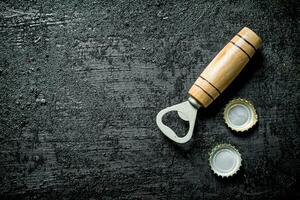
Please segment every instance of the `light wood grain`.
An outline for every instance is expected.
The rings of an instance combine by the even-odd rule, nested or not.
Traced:
[[[237,34],[241,36],[250,43],[257,49],[261,46],[262,42],[262,40],[255,32],[250,29],[246,27],[245,27]]]
[[[121,1],[59,1],[1,1],[0,25],[0,199],[45,200],[101,200],[140,200],[164,199],[179,200],[210,200],[299,199],[292,194],[300,194],[298,187],[300,170],[299,154],[300,150],[299,126],[300,112],[299,72],[297,33],[296,1],[225,1]],[[155,117],[160,110],[185,100],[186,92],[218,51],[237,33],[241,24],[252,24],[264,40],[264,49],[253,56],[251,61],[232,84],[211,106],[198,112],[192,144],[188,150],[175,145],[162,135],[155,122]],[[243,137],[239,137],[226,128],[223,118],[223,109],[227,102],[237,96],[247,98],[255,104],[259,117],[259,125]],[[213,174],[208,163],[208,153],[217,143],[231,143],[239,149],[243,159],[243,168],[235,176],[227,180],[223,180]],[[166,117],[167,125],[179,131],[186,128],[175,112]],[[45,98],[46,104],[35,100],[41,98]]]
[[[249,44],[250,43],[245,42],[245,40],[237,35],[230,41],[237,45],[241,48],[251,57],[253,56],[255,52],[255,48]]]
[[[202,106],[207,107],[218,97],[220,93],[224,91],[229,85],[238,75],[254,54],[256,49],[261,45],[261,38],[248,28],[245,27],[224,47],[210,63],[201,74],[189,91],[189,95],[195,98]]]

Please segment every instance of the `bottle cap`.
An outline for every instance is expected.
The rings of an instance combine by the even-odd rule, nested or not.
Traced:
[[[233,146],[229,144],[219,144],[212,149],[209,156],[209,163],[213,172],[219,176],[224,177],[229,177],[233,175],[240,169],[241,163],[242,161],[241,156],[237,149]]]
[[[235,131],[240,132],[246,131],[255,125],[257,121],[257,116],[256,111],[254,107],[248,100],[239,98],[231,101],[226,105],[224,112],[224,120],[228,127]]]

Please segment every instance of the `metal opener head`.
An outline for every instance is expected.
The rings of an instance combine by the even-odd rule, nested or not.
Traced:
[[[184,143],[188,142],[191,138],[193,133],[195,122],[196,117],[197,115],[197,111],[200,106],[197,101],[193,98],[189,97],[188,101],[183,102],[170,107],[168,107],[162,110],[157,114],[156,121],[157,124],[160,129],[167,137],[175,142],[180,143]],[[163,116],[170,111],[177,111],[178,114],[180,118],[184,120],[189,122],[189,128],[188,132],[184,137],[180,137],[170,128],[164,124],[163,125],[162,118]]]
[[[262,42],[261,38],[257,34],[247,27],[244,27],[216,56],[204,70],[197,79],[190,89],[188,93],[191,97],[187,101],[167,108],[159,112],[156,119],[157,124],[161,131],[170,139],[178,143],[186,143],[192,136],[195,123],[195,119],[197,114],[197,110],[200,106],[200,104],[205,108],[209,106],[226,88],[230,84],[246,65],[254,54],[257,48],[259,48]],[[177,111],[181,119],[189,122],[189,128],[188,132],[184,137],[180,137],[170,128],[162,123],[162,116],[171,111]]]

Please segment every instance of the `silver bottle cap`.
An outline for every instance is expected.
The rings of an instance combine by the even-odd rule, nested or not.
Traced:
[[[216,146],[215,146],[210,153],[209,158],[209,163],[211,168],[213,172],[219,176],[224,177],[229,177],[235,174],[240,169],[241,163],[242,161],[241,156],[237,149],[233,146],[229,144],[220,144]]]
[[[257,123],[257,116],[256,111],[253,105],[248,100],[239,98],[231,101],[227,104],[224,110],[224,120],[228,127],[234,131],[241,132],[247,131]]]

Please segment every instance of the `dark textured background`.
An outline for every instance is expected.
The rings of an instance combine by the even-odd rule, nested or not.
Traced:
[[[295,1],[279,0],[257,1],[253,0],[227,1],[137,1],[52,1],[0,1],[0,189],[1,199],[226,199],[298,199],[300,193],[298,188],[300,171],[299,98],[299,38],[299,5]],[[252,27],[263,39],[263,46],[239,77],[218,100],[207,109],[199,111],[193,141],[188,147],[178,147],[164,137],[156,126],[155,117],[159,110],[185,100],[187,92],[197,76],[222,47],[244,26]],[[243,97],[253,101],[259,116],[259,124],[250,132],[243,136],[236,135],[226,128],[222,116],[223,108],[229,100],[236,97]],[[243,155],[243,166],[236,176],[225,181],[212,174],[207,162],[209,149],[221,142],[227,142],[236,146]]]

